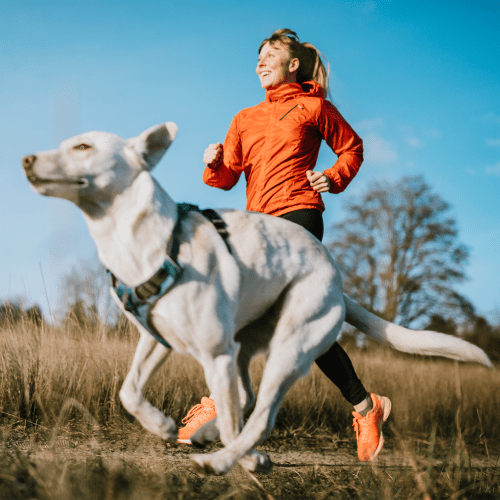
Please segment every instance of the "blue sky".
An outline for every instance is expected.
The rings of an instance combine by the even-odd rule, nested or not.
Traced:
[[[259,43],[277,28],[287,27],[296,31],[302,40],[316,45],[330,61],[332,100],[365,142],[365,163],[345,194],[325,196],[327,226],[342,218],[342,201],[362,193],[376,180],[397,180],[403,176],[420,174],[452,207],[451,214],[457,219],[461,241],[470,247],[469,281],[460,289],[484,315],[500,316],[500,2],[483,0],[427,1],[288,1],[284,10],[278,2],[162,1],[21,1],[0,3],[0,225],[4,237],[0,238],[0,301],[18,297],[55,311],[64,300],[59,279],[80,261],[93,258],[96,252],[80,212],[68,202],[36,196],[23,176],[20,159],[27,154],[56,147],[61,140],[89,130],[105,130],[128,138],[157,123],[175,120],[180,130],[175,143],[153,173],[175,201],[188,201],[204,207],[245,207],[244,179],[228,193],[205,186],[201,181],[203,151],[209,143],[223,141],[233,115],[265,98],[255,72]],[[323,144],[317,168],[326,169],[335,162],[334,154]]]

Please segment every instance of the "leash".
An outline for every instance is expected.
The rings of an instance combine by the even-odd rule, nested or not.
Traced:
[[[179,203],[177,207],[177,220],[172,235],[172,243],[170,255],[167,254],[163,263],[155,274],[145,282],[135,287],[127,287],[108,270],[111,278],[111,289],[122,303],[125,310],[133,314],[143,327],[161,344],[171,349],[170,345],[164,340],[152,323],[150,312],[157,301],[171,289],[183,274],[183,267],[177,260],[180,244],[180,237],[182,226],[182,222],[190,212],[198,212],[208,219],[214,226],[231,253],[228,241],[229,234],[225,223],[218,213],[212,209],[201,210],[198,206],[186,203]]]

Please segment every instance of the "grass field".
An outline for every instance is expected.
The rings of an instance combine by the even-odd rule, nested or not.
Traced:
[[[0,499],[51,499],[268,498],[280,499],[295,498],[465,498],[500,499],[500,371],[445,360],[403,355],[372,344],[364,351],[345,345],[367,389],[390,397],[394,408],[384,430],[387,443],[376,464],[357,462],[350,406],[316,367],[289,392],[277,418],[276,430],[259,448],[268,451],[276,464],[271,475],[252,475],[239,468],[223,478],[200,478],[189,467],[188,456],[193,450],[186,446],[167,444],[143,430],[124,410],[117,396],[134,353],[138,335],[125,327],[110,329],[97,322],[82,325],[68,320],[62,327],[41,326],[25,320],[12,326],[5,325],[0,331]],[[146,390],[147,399],[178,422],[207,392],[201,368],[195,361],[174,353]],[[251,367],[257,389],[263,360],[257,358]]]

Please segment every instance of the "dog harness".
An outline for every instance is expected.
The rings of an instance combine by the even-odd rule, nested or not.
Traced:
[[[155,274],[147,281],[135,287],[127,287],[108,270],[111,277],[111,292],[114,292],[123,305],[125,310],[133,314],[141,324],[156,340],[167,348],[172,348],[161,336],[151,321],[151,311],[158,300],[171,289],[183,274],[183,267],[177,260],[180,244],[180,233],[183,219],[192,211],[200,213],[212,222],[228,248],[231,252],[227,239],[229,235],[225,223],[218,213],[211,209],[200,210],[198,206],[186,203],[181,203],[176,205],[178,217],[172,235],[172,245],[170,255],[167,254],[163,263]]]

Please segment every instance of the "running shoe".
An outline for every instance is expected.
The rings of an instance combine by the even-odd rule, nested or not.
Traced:
[[[383,447],[384,441],[382,430],[382,426],[389,416],[391,409],[391,402],[389,398],[380,396],[370,393],[373,405],[372,410],[364,417],[358,412],[353,411],[353,426],[356,433],[357,443],[357,450],[358,456],[361,461],[369,461],[375,459]]]
[[[181,421],[186,426],[179,429],[177,441],[186,444],[192,444],[190,438],[198,429],[211,420],[217,415],[214,401],[210,398],[204,396],[201,400],[201,404],[198,404],[191,408],[186,417]]]

